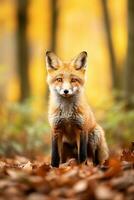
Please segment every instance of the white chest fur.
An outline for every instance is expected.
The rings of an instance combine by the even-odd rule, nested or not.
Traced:
[[[78,112],[77,105],[74,101],[64,100],[66,101],[61,100],[63,101],[59,101],[57,104],[56,112],[52,113],[49,114],[49,120],[51,125],[54,126],[61,126],[59,125],[66,126],[71,127],[71,126],[76,124],[77,125],[81,126],[83,123],[83,118],[81,114],[79,113]]]

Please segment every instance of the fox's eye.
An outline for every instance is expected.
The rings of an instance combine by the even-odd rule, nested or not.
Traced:
[[[77,79],[73,78],[72,77],[71,82],[77,82]]]
[[[58,78],[56,79],[58,82],[62,82],[62,78]]]

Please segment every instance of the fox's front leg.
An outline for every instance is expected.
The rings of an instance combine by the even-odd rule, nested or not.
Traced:
[[[81,131],[77,136],[77,143],[78,155],[78,159],[79,163],[81,163],[85,161],[86,161],[87,157],[87,136],[85,132]]]
[[[53,134],[52,139],[52,145],[51,160],[51,165],[54,167],[59,167],[60,160],[61,156],[61,154],[62,148],[61,150],[62,146],[62,140],[61,142],[62,138],[61,135],[57,133],[55,134]]]

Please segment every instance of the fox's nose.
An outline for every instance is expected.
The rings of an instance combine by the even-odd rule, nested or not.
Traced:
[[[68,94],[69,92],[69,90],[65,89],[64,92],[64,94]]]

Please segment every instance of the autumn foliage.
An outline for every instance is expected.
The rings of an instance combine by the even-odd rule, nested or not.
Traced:
[[[63,200],[67,199],[72,200],[134,200],[134,142],[128,147],[133,140],[134,128],[134,61],[133,57],[134,47],[134,30],[133,26],[134,18],[134,0],[120,0],[116,1],[108,0],[95,1],[87,0],[56,0],[1,0],[0,3],[0,115],[0,200]],[[97,120],[105,130],[107,140],[111,155],[108,161],[102,166],[94,167],[90,160],[86,164],[78,165],[76,161],[72,159],[58,168],[52,168],[50,165],[50,129],[47,118],[48,87],[46,83],[45,54],[46,50],[52,50],[62,59],[69,60],[74,55],[82,51],[87,51],[89,55],[87,73],[87,81],[85,87],[86,94],[96,116]]]
[[[46,157],[38,157],[34,160],[31,160],[25,157],[16,156],[13,158],[0,158],[0,199],[21,200],[21,199],[34,200],[36,199],[41,200],[54,200],[68,199],[75,200],[87,200],[91,199],[96,200],[122,200],[126,199],[128,200],[132,200],[134,196],[134,152],[133,148],[129,148],[131,149],[123,150],[122,154],[119,159],[111,156],[109,160],[103,166],[95,167],[92,164],[92,162],[88,161],[87,164],[78,165],[74,159],[69,160],[66,164],[61,164],[59,168],[52,168],[49,163],[49,159]]]

